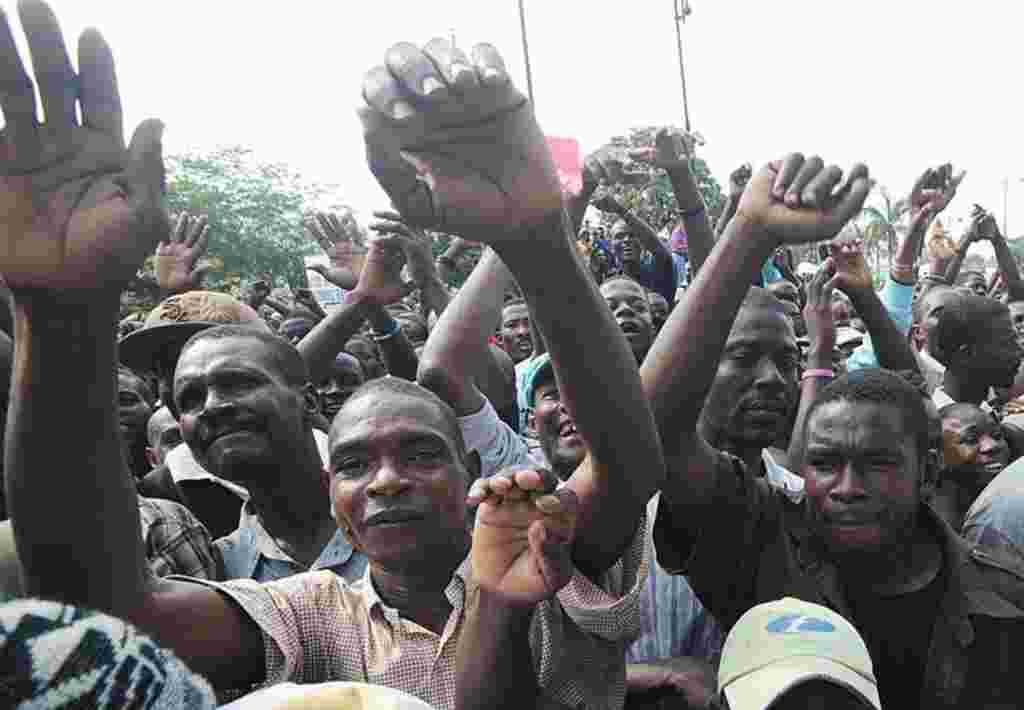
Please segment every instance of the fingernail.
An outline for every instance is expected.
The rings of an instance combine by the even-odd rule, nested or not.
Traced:
[[[460,62],[456,62],[451,65],[451,71],[453,79],[456,83],[465,83],[471,80],[474,73],[472,67]]]
[[[414,115],[415,109],[411,104],[404,100],[399,99],[393,102],[391,106],[391,111],[393,118],[401,120]]]
[[[421,86],[422,93],[429,97],[436,97],[447,90],[446,89],[445,85],[437,78],[433,76],[428,76],[423,79]]]

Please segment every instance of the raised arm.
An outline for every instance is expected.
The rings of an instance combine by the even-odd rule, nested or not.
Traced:
[[[138,127],[127,149],[123,142],[120,105],[110,49],[94,29],[84,32],[79,43],[79,77],[74,74],[54,15],[40,0],[24,0],[18,5],[36,71],[46,124],[36,125],[33,86],[18,56],[6,16],[0,13],[0,78],[5,86],[30,87],[22,93],[5,93],[0,100],[6,122],[4,151],[0,158],[0,192],[5,206],[0,228],[0,268],[16,302],[15,358],[5,453],[8,500],[27,593],[101,610],[133,622],[176,651],[192,668],[220,682],[255,681],[262,672],[262,643],[258,631],[220,594],[192,584],[154,581],[147,575],[141,539],[137,495],[121,451],[117,418],[114,331],[120,291],[169,228],[160,204],[163,173],[161,150],[162,123],[148,120]],[[82,123],[77,122],[74,96],[66,92],[69,84],[78,86]],[[61,432],[61,446],[53,446],[54,431]]]
[[[478,412],[483,405],[483,397],[474,382],[491,356],[487,341],[500,320],[504,294],[512,281],[511,274],[494,251],[488,249],[474,271],[431,332],[421,357],[418,378],[419,382],[453,406],[458,416],[466,416]]]
[[[962,236],[956,251],[949,261],[944,277],[947,283],[951,285],[955,285],[962,265],[970,248],[979,238],[979,234],[975,226],[972,223]]]
[[[581,570],[594,577],[613,565],[634,537],[647,501],[659,485],[664,471],[656,432],[643,395],[631,350],[573,249],[568,219],[564,219],[560,186],[545,141],[526,98],[511,83],[501,58],[491,45],[476,45],[472,54],[477,71],[451,74],[453,63],[471,65],[462,52],[437,39],[422,52],[407,44],[394,45],[388,54],[391,67],[372,70],[364,80],[364,94],[370,105],[362,113],[368,158],[379,181],[407,222],[437,225],[443,231],[490,243],[518,281],[550,351],[563,401],[591,452],[567,484],[580,497],[580,522],[573,558]],[[426,78],[439,89],[426,96],[420,89]],[[399,96],[414,96],[412,104],[398,101],[399,117],[391,113]]]
[[[669,471],[662,496],[670,505],[699,506],[705,502],[715,483],[712,451],[695,430],[703,402],[713,380],[728,334],[748,289],[736,285],[751,283],[774,250],[782,244],[830,239],[859,211],[870,187],[865,166],[854,166],[839,191],[835,191],[844,174],[836,165],[825,168],[820,158],[804,159],[799,153],[764,166],[748,183],[736,215],[708,258],[707,264],[666,322],[641,367],[642,381],[661,432]]]
[[[672,137],[667,130],[663,129],[656,134],[656,143],[654,151],[646,153],[646,157],[656,166],[665,170],[670,180],[687,236],[689,257],[693,274],[697,273],[709,254],[714,244],[715,235],[711,228],[705,205],[691,170],[689,156],[678,153]],[[644,154],[636,153],[637,158],[645,158]]]
[[[866,326],[872,342],[879,366],[894,371],[918,370],[917,362],[905,333],[901,333],[874,289],[870,271],[864,256],[862,240],[835,241],[830,246],[832,267],[835,271],[834,286],[847,295]]]
[[[448,306],[450,300],[448,290],[441,281],[431,250],[431,238],[422,230],[416,229],[401,222],[399,215],[389,212],[375,212],[374,216],[381,221],[371,225],[371,229],[383,235],[390,235],[402,249],[412,282],[420,292],[421,311],[424,318],[428,318],[432,311],[439,318]]]
[[[752,169],[749,163],[741,166],[732,172],[729,179],[729,190],[726,204],[716,224],[715,231],[715,236],[720,237],[735,214],[746,185],[752,174]]]
[[[657,235],[647,222],[634,214],[609,193],[600,196],[594,203],[597,208],[603,211],[615,214],[629,225],[631,234],[635,236],[643,248],[652,253],[658,269],[673,269],[671,254],[667,246]]]
[[[1005,238],[1002,234],[994,217],[977,206],[975,216],[979,238],[986,239],[992,244],[1006,291],[1010,302],[1024,299],[1024,287],[1017,262],[1010,251]]]

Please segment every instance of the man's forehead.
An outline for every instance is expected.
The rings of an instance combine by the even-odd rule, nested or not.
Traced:
[[[808,443],[870,445],[875,448],[883,444],[897,449],[907,437],[902,413],[893,405],[873,402],[838,400],[824,403],[814,410],[807,426]]]
[[[336,416],[330,428],[330,448],[366,443],[373,439],[375,434],[386,431],[390,435],[413,434],[436,435],[452,443],[452,434],[446,418],[437,405],[424,399],[403,394],[378,390],[372,393],[351,398]]]
[[[627,293],[630,295],[637,295],[642,298],[647,296],[642,286],[637,283],[621,278],[607,281],[600,287],[600,291],[603,297],[609,298],[613,296],[620,297]]]
[[[761,304],[744,306],[739,312],[728,337],[727,346],[743,342],[755,342],[762,344],[796,348],[796,340],[792,325],[784,304],[780,302],[776,304]]]
[[[198,341],[183,351],[178,361],[175,374],[176,378],[193,372],[223,367],[231,365],[243,365],[277,372],[278,368],[268,346],[258,339],[241,336],[234,336],[226,338],[206,339]]]
[[[514,304],[503,307],[503,321],[517,320],[527,318],[529,317],[529,310],[527,304]]]

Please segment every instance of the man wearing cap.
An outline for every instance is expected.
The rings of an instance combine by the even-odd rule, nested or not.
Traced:
[[[752,281],[764,260],[784,241],[831,239],[859,211],[870,188],[866,167],[857,166],[841,191],[833,193],[843,172],[795,153],[765,167],[749,182],[738,213],[680,306],[672,313],[641,371],[663,437],[669,468],[654,531],[659,562],[674,573],[685,574],[703,603],[727,629],[752,607],[787,595],[827,606],[855,624],[871,653],[884,707],[973,708],[1019,703],[1024,688],[1011,660],[1024,652],[1024,573],[1002,570],[976,555],[925,503],[937,475],[938,456],[921,394],[898,375],[876,369],[847,374],[824,387],[808,408],[800,439],[805,495],[799,504],[757,475],[756,462],[743,461],[707,440],[697,422],[724,374],[752,369],[754,390],[767,403],[766,393],[797,381],[795,362],[767,357],[757,338],[735,339],[736,326],[749,317],[739,309],[746,296],[735,285]],[[763,406],[746,414],[751,429],[773,430],[778,414]],[[804,375],[831,380],[824,358]]]
[[[863,640],[849,621],[826,607],[792,598],[785,598],[777,601],[758,605],[746,612],[731,630],[724,645],[718,673],[719,695],[715,706],[721,710],[837,710],[882,710],[869,652]]]

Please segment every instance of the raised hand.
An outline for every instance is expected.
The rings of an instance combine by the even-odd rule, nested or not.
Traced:
[[[867,166],[856,164],[843,181],[843,171],[835,165],[825,167],[822,159],[816,156],[806,160],[802,154],[793,153],[780,160],[765,165],[749,182],[741,198],[736,217],[744,219],[757,231],[779,244],[827,240],[835,236],[849,220],[859,213],[871,187]]]
[[[0,13],[0,101],[5,121],[0,162],[0,269],[16,298],[32,293],[71,294],[79,301],[101,295],[117,295],[168,230],[168,222],[160,203],[164,174],[161,152],[162,123],[150,119],[137,128],[128,149],[124,145],[121,107],[111,50],[96,30],[86,30],[79,40],[78,75],[73,71],[56,18],[47,5],[39,0],[24,0],[18,5],[38,83],[39,94],[46,119],[41,125],[36,119],[34,86],[18,54],[6,14]]]
[[[179,216],[175,229],[166,240],[161,240],[157,247],[155,258],[155,266],[157,281],[161,288],[174,293],[184,292],[201,288],[203,278],[211,265],[198,262],[207,253],[209,231],[206,216],[194,217],[184,213]]]
[[[359,293],[365,301],[374,305],[385,306],[398,302],[415,289],[415,284],[402,282],[401,272],[405,262],[405,256],[400,246],[394,240],[384,239],[371,239],[365,261],[357,282],[353,290]]]
[[[344,221],[335,214],[318,213],[306,220],[304,225],[308,236],[319,244],[331,263],[326,267],[319,264],[307,267],[311,271],[318,273],[331,283],[345,290],[352,290],[356,286],[366,258],[366,247],[349,214]]]
[[[384,65],[373,68],[364,76],[363,93],[366,104],[360,111],[369,166],[405,222],[494,244],[523,226],[537,225],[562,209],[561,187],[544,137],[537,124],[530,103],[511,82],[500,54],[489,44],[476,44],[469,57],[444,39],[431,40],[422,50],[407,42],[394,45],[387,52]]]
[[[569,582],[574,570],[571,552],[574,539],[578,502],[573,491],[566,489],[556,490],[557,479],[551,471],[509,469],[491,477],[475,481],[468,496],[469,504],[478,504],[471,554],[474,578],[481,588],[515,604],[532,605],[551,597]]]
[[[592,204],[598,209],[604,212],[614,214],[621,214],[626,211],[624,206],[608,191],[602,190],[592,199]]]
[[[432,252],[432,240],[427,233],[404,223],[400,215],[390,212],[373,212],[380,221],[370,225],[370,229],[383,236],[389,236],[402,249],[412,282],[419,286],[437,278],[437,271]]]
[[[809,337],[813,347],[820,353],[826,353],[830,355],[835,345],[835,325],[832,307],[832,297],[837,278],[835,261],[831,256],[819,268],[808,284],[807,289],[807,300],[803,310],[803,314]]]
[[[729,177],[729,196],[735,198],[739,198],[744,191],[747,184],[752,176],[752,169],[751,164],[747,163],[742,165],[731,173]]]
[[[629,154],[632,159],[650,164],[657,168],[661,168],[670,171],[688,167],[688,156],[692,154],[693,140],[678,141],[668,130],[663,128],[656,133],[654,146],[631,151]]]
[[[835,240],[829,245],[832,265],[835,274],[833,285],[848,295],[855,291],[873,288],[873,280],[865,256],[863,248],[863,240],[859,239]]]
[[[926,169],[914,184],[909,198],[910,206],[910,227],[912,232],[924,222],[933,219],[941,213],[948,205],[955,195],[959,186],[967,172],[962,170],[954,177],[952,165],[947,163],[941,166]]]
[[[974,235],[976,239],[989,241],[1000,238],[1001,234],[995,217],[981,206],[976,204],[972,209],[970,230]]]
[[[936,221],[932,226],[927,235],[927,239],[926,243],[929,257],[935,259],[944,260],[949,260],[957,253],[958,247],[942,226],[940,221]]]

